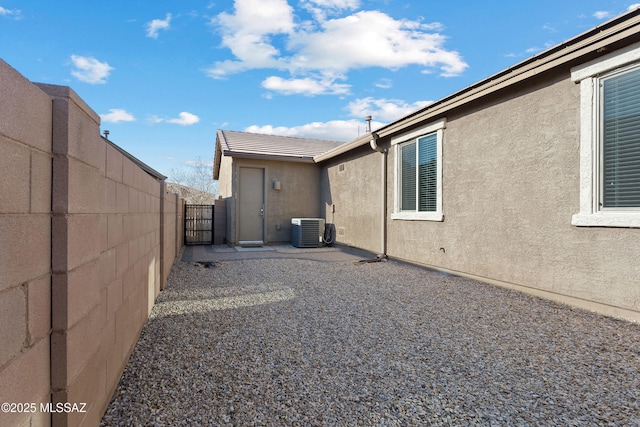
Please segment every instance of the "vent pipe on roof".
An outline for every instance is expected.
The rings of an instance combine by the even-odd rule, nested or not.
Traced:
[[[372,117],[373,116],[369,115],[365,117],[365,121],[367,122],[366,130],[364,130],[368,133],[371,132],[371,123]]]
[[[108,130],[104,130],[103,132],[105,139],[109,140],[108,139],[108,138],[110,131]]]

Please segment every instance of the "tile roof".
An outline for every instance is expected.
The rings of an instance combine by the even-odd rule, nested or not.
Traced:
[[[217,134],[217,138],[220,144],[222,152],[226,155],[241,157],[263,157],[288,159],[292,160],[313,161],[313,157],[326,152],[337,147],[344,142],[302,138],[281,136],[224,130],[218,130]]]

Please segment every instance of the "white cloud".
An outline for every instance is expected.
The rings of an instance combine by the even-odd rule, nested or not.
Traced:
[[[351,86],[347,84],[340,84],[335,82],[335,79],[326,78],[316,79],[311,78],[293,79],[288,80],[275,76],[270,76],[262,82],[262,86],[266,89],[288,95],[294,94],[311,95],[334,94],[345,94],[349,92]]]
[[[600,20],[609,18],[609,17],[613,15],[610,12],[606,11],[595,11],[593,15],[596,19],[600,19]]]
[[[214,18],[214,23],[223,26],[222,30],[227,34],[245,34],[262,35],[288,33],[292,32],[294,28],[293,15],[293,10],[286,0],[234,0],[235,14],[232,15],[225,12],[219,14],[217,18]]]
[[[372,115],[371,129],[375,130],[389,123],[432,103],[432,101],[418,101],[411,103],[395,99],[376,99],[369,97],[355,100],[348,104],[346,108],[354,119],[344,120],[335,120],[324,122],[314,122],[292,127],[267,125],[252,125],[243,130],[248,132],[296,137],[300,137],[341,141],[351,141],[364,134],[366,130],[365,116]]]
[[[432,103],[432,101],[418,101],[411,103],[395,99],[375,99],[370,97],[355,100],[348,104],[346,108],[354,119],[344,120],[335,120],[324,122],[314,122],[292,127],[267,125],[252,125],[243,130],[247,132],[296,137],[343,141],[351,141],[364,134],[366,130],[365,116],[372,115],[371,129],[375,130],[389,123]]]
[[[303,3],[329,9],[355,9],[360,6],[360,0],[303,0]]]
[[[360,11],[344,17],[325,20],[327,13],[337,13],[358,8],[360,0],[306,0],[301,4],[308,9],[321,9],[318,13],[314,12],[315,22],[296,20],[292,9],[285,0],[234,0],[235,9],[233,14],[221,13],[212,21],[222,34],[222,46],[230,49],[235,59],[217,62],[205,72],[211,77],[218,78],[252,69],[275,69],[289,72],[292,76],[288,80],[282,77],[266,83],[286,87],[286,93],[303,93],[296,89],[305,84],[310,90],[306,94],[314,94],[318,89],[317,83],[321,84],[339,76],[343,79],[350,70],[361,68],[376,67],[396,69],[411,65],[421,66],[430,71],[439,70],[441,75],[447,77],[461,74],[468,66],[459,53],[444,48],[446,37],[440,34],[443,25],[436,23],[424,23],[419,20],[397,20],[386,14],[378,11]],[[340,90],[333,93],[344,93]]]
[[[631,11],[636,9],[639,8],[640,8],[640,3],[635,3],[628,6],[627,11]]]
[[[360,0],[302,0],[301,3],[302,7],[309,11],[317,21],[324,21],[328,15],[334,15],[346,10],[356,10],[360,5]]]
[[[198,116],[188,112],[180,112],[177,118],[169,119],[163,118],[156,115],[151,115],[147,118],[147,122],[151,124],[167,123],[172,124],[176,124],[184,126],[190,126],[199,122],[201,120]]]
[[[102,122],[114,123],[123,122],[130,122],[135,121],[135,117],[130,113],[122,109],[109,109],[109,113],[100,115]]]
[[[256,125],[250,126],[243,130],[249,132],[285,136],[319,139],[341,141],[350,141],[365,133],[365,123],[361,120],[353,120],[336,120],[325,122],[315,122],[293,127],[286,127],[282,126],[276,127],[269,125],[260,126]]]
[[[443,49],[445,37],[438,33],[429,31],[439,26],[435,24],[423,24],[417,21],[396,20],[381,12],[375,11],[362,11],[344,18],[330,20],[323,23],[321,31],[298,33],[290,45],[298,50],[291,61],[294,67],[300,69],[318,69],[336,72],[345,72],[350,69],[370,67],[382,67],[395,69],[414,64],[430,68],[439,67],[443,76],[452,76],[462,73],[467,66],[458,53]]]
[[[159,34],[159,30],[168,30],[170,27],[170,23],[172,16],[170,13],[167,13],[164,20],[160,19],[155,19],[147,23],[147,37],[157,39]]]
[[[154,124],[163,123],[165,120],[156,115],[151,115],[147,118],[147,122],[151,124]]]
[[[391,79],[385,78],[383,78],[374,83],[374,87],[375,86],[382,89],[389,89],[393,87],[393,82]]]
[[[222,13],[212,20],[213,24],[217,25],[222,33],[222,46],[229,48],[238,61],[227,60],[216,63],[207,73],[210,77],[221,78],[228,74],[232,74],[254,68],[279,68],[283,65],[277,58],[281,52],[271,44],[271,36],[290,33],[294,30],[293,10],[288,4],[286,0],[234,0],[235,14]]]
[[[432,103],[432,101],[417,101],[413,103],[408,103],[404,101],[395,99],[375,99],[370,97],[353,100],[347,105],[347,109],[352,117],[364,117],[370,115],[378,121],[387,123],[392,122],[406,115],[416,111],[423,107]]]
[[[165,120],[167,123],[176,124],[184,126],[189,126],[198,123],[201,119],[197,116],[188,112],[180,112],[178,118]]]
[[[22,17],[22,11],[18,9],[8,9],[0,6],[0,16],[3,16],[10,17],[16,20],[20,20]]]
[[[101,62],[94,58],[76,55],[71,55],[71,60],[75,69],[71,71],[71,74],[79,80],[86,83],[95,84],[104,84],[114,68],[105,62]]]

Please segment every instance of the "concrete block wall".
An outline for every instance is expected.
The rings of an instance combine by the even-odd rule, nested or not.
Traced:
[[[0,402],[35,404],[35,411],[8,413],[0,412],[0,425],[98,425],[162,285],[162,275],[168,272],[182,245],[176,222],[183,202],[174,195],[164,195],[164,181],[142,170],[139,163],[99,135],[99,116],[69,87],[32,84],[0,59]],[[55,413],[41,410],[40,404],[59,403],[85,404],[85,412]],[[167,271],[161,271],[161,254],[164,258]]]
[[[53,402],[87,403],[87,413],[53,414],[54,424],[91,425],[98,423],[110,399],[119,377],[160,290],[160,201],[162,182],[147,174],[132,161],[102,139],[99,133],[99,117],[68,87],[41,85],[41,89],[51,96],[53,103],[53,170],[52,299],[54,306],[66,309],[53,311],[51,355]]]
[[[176,253],[178,256],[180,251],[184,244],[184,209],[186,202],[184,199],[180,198],[179,197],[176,215],[177,219],[176,226]]]
[[[180,231],[178,227],[180,222],[181,214],[178,194],[167,192],[163,184],[162,188],[164,209],[165,213],[162,217],[162,230],[163,236],[162,240],[161,271],[161,288],[164,289],[170,271],[179,250],[177,244]]]
[[[46,95],[7,64],[0,59],[0,402],[45,404],[50,401],[50,373],[49,356],[51,321],[51,304],[50,300],[51,228],[50,210],[51,202],[51,101]],[[40,412],[10,413],[0,412],[0,425],[48,425],[50,414]]]

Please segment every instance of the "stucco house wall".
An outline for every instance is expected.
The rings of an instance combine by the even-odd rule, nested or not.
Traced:
[[[358,247],[376,253],[384,253],[382,229],[384,225],[383,202],[383,155],[374,152],[366,145],[345,156],[334,158],[324,164],[321,171],[321,208],[323,212],[322,216],[327,222],[335,225],[335,241],[339,244]]]
[[[284,243],[291,242],[291,218],[300,217],[317,217],[321,215],[319,194],[320,194],[320,167],[313,163],[291,162],[223,157],[220,170],[220,182],[225,181],[225,190],[220,189],[220,196],[226,197],[228,214],[227,221],[227,238],[230,244],[235,245],[238,241],[238,227],[237,223],[238,201],[238,180],[241,167],[263,168],[265,172],[265,194],[264,238],[265,244]],[[280,190],[274,189],[274,181],[280,182]]]
[[[230,236],[236,236],[235,225],[235,221],[230,220],[236,216],[235,206],[235,202],[233,198],[232,182],[233,172],[233,157],[222,156],[221,159],[219,174],[218,178],[219,186],[219,198],[224,201],[225,211],[225,238],[227,242],[235,241],[235,239]]]
[[[378,140],[378,144],[388,150],[386,224],[386,253],[390,257],[466,276],[610,315],[640,320],[640,229],[621,227],[579,227],[572,224],[572,216],[580,212],[580,86],[571,80],[571,68],[581,62],[576,60],[535,75],[483,97],[405,127]],[[443,133],[443,221],[391,219],[395,206],[394,197],[398,190],[394,175],[396,152],[390,138],[412,132],[443,119],[447,121]],[[372,246],[371,224],[376,222],[373,213],[361,206],[375,203],[378,197],[370,184],[361,193],[373,196],[368,204],[358,199],[359,189],[350,183],[358,173],[369,174],[367,182],[380,182],[374,167],[384,155],[369,149],[369,154],[353,150],[323,162],[323,205],[330,205],[339,197],[341,202],[333,217],[336,227],[351,231],[337,241],[369,250]],[[353,174],[335,172],[340,163]]]

